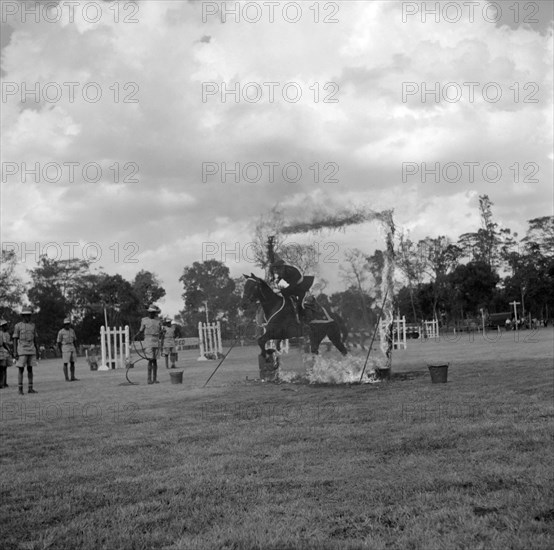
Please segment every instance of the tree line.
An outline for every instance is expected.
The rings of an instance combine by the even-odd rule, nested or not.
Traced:
[[[531,315],[539,319],[549,319],[554,311],[554,215],[529,220],[526,235],[521,237],[494,221],[491,202],[486,194],[479,198],[480,227],[453,240],[449,236],[427,237],[414,243],[405,232],[397,235],[395,255],[396,275],[394,294],[395,315],[406,316],[408,323],[437,318],[443,323],[480,318],[481,313],[497,313],[510,311],[509,302],[519,301],[519,315]],[[130,326],[135,333],[148,307],[165,296],[166,292],[156,273],[140,270],[131,281],[93,269],[86,260],[55,260],[42,256],[36,268],[29,270],[31,282],[25,286],[16,273],[17,259],[13,252],[3,250],[0,272],[0,315],[14,325],[25,297],[35,310],[35,320],[41,342],[46,345],[53,343],[64,318],[70,315],[82,343],[93,344],[98,343],[100,328],[107,321],[110,326]],[[356,248],[346,251],[338,270],[346,290],[326,295],[327,281],[318,276],[318,252],[306,245],[287,246],[287,241],[280,231],[284,219],[282,211],[274,209],[260,218],[254,232],[255,266],[268,271],[266,244],[268,235],[275,236],[276,250],[283,259],[300,267],[306,273],[316,275],[315,293],[319,302],[341,316],[351,331],[366,330],[376,322],[380,305],[384,253],[380,249],[369,255]],[[256,304],[241,304],[244,277],[232,278],[228,267],[218,260],[205,260],[185,267],[179,279],[183,286],[183,309],[175,319],[181,327],[181,336],[197,336],[198,321],[221,321],[224,338],[232,338],[240,328],[242,334],[254,336]]]

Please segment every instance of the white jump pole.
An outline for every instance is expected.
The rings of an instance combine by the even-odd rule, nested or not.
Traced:
[[[219,320],[217,323],[217,334],[216,334],[218,346],[217,349],[217,353],[222,355],[223,351],[221,334],[221,328]]]
[[[198,361],[204,361],[208,359],[205,356],[204,334],[204,331],[202,322],[198,322],[199,343],[199,347],[200,355],[198,359]]]
[[[126,325],[125,328],[125,357],[126,361],[130,359],[130,330],[128,325]]]

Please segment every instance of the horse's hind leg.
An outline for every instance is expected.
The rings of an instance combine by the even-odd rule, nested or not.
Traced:
[[[338,350],[343,356],[347,355],[347,350],[342,341],[341,336],[341,332],[339,327],[336,323],[330,325],[328,330],[327,335],[331,341]]]
[[[311,353],[314,354],[318,354],[319,347],[325,335],[325,331],[321,329],[321,326],[316,328],[314,325],[310,325],[309,333]]]

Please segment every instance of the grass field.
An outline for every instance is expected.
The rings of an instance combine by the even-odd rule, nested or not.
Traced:
[[[16,368],[9,368],[9,388],[1,390],[1,487],[0,546],[4,549],[143,549],[283,549],[288,548],[325,549],[545,549],[554,547],[553,390],[554,332],[549,328],[539,332],[503,333],[497,343],[465,335],[456,342],[408,342],[408,350],[395,352],[392,365],[397,378],[379,384],[332,386],[257,383],[257,351],[254,347],[235,348],[207,387],[202,386],[217,363],[196,361],[195,352],[180,355],[179,365],[184,371],[184,384],[171,384],[165,366],[159,369],[161,384],[148,386],[144,361],[130,371],[131,379],[141,385],[127,385],[124,371],[91,372],[83,359],[76,368],[79,382],[65,383],[59,361],[42,361],[35,374],[36,395],[17,396]],[[427,363],[449,362],[448,384],[431,384]],[[301,370],[301,354],[295,350],[283,358],[285,370]]]

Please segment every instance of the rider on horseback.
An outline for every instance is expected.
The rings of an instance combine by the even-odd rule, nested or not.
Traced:
[[[290,297],[294,303],[296,297],[297,315],[300,321],[303,317],[304,311],[302,303],[306,294],[313,282],[313,277],[304,277],[297,267],[286,263],[281,259],[276,259],[270,266],[271,271],[276,277],[276,282],[285,281],[289,286],[280,290],[283,297],[286,298]]]

